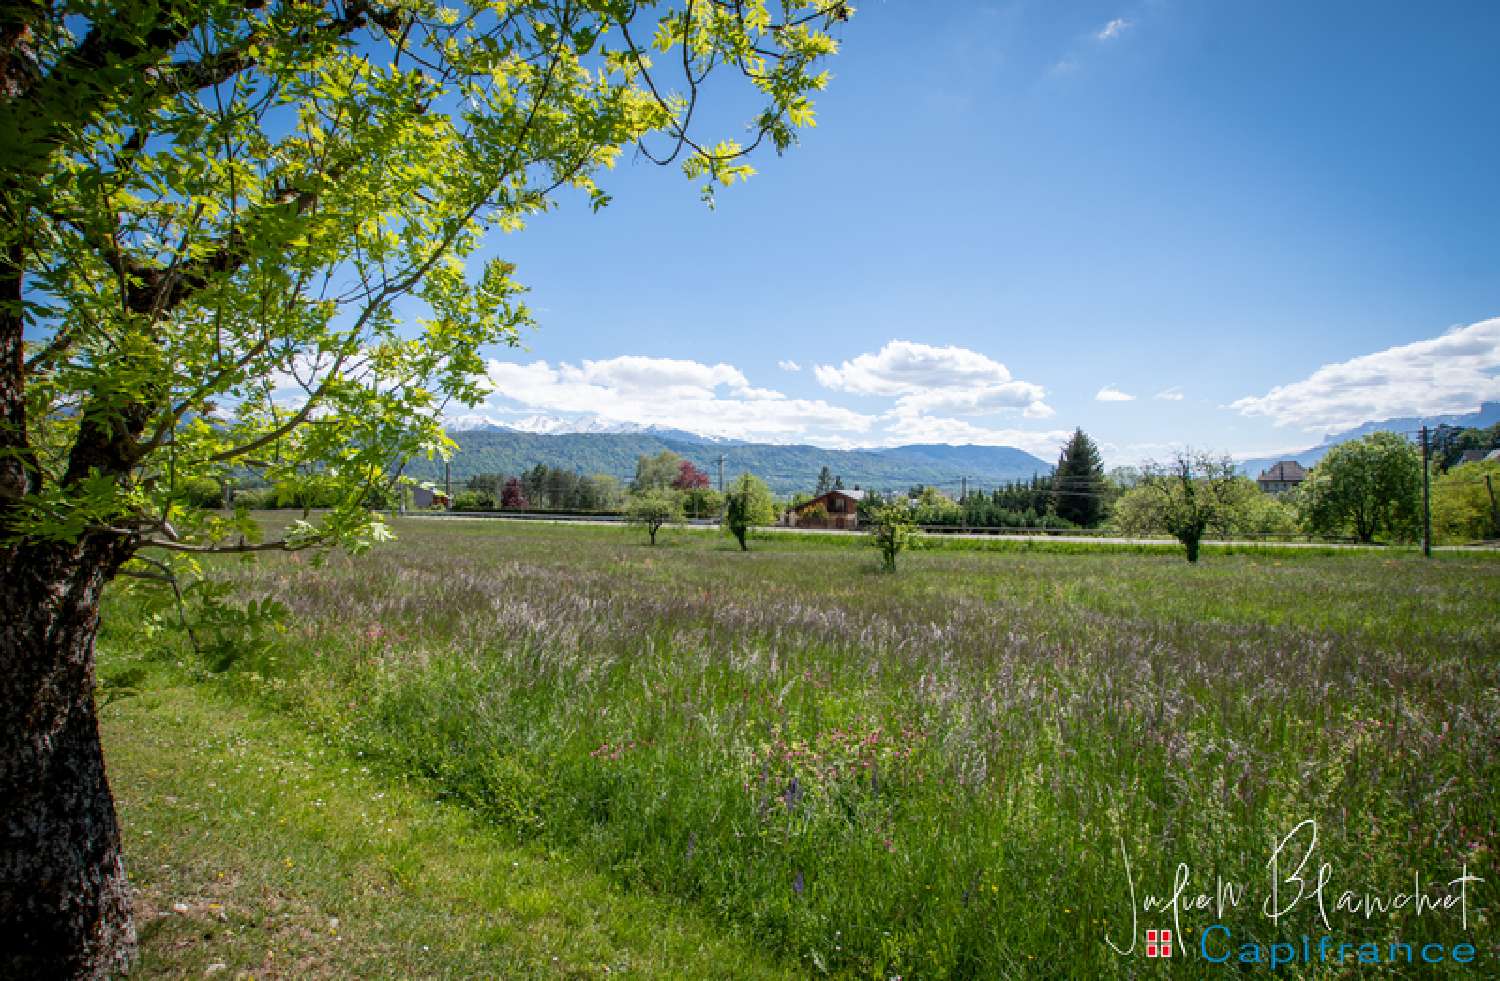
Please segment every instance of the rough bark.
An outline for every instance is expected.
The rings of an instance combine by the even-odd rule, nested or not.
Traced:
[[[115,812],[100,745],[94,697],[94,646],[102,587],[128,554],[129,543],[111,535],[57,546],[25,546],[0,553],[0,724],[0,933],[0,976],[20,978],[103,978],[126,971],[135,951],[135,938]]]

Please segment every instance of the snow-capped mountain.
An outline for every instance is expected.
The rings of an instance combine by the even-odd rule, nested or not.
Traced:
[[[596,415],[569,417],[540,414],[534,414],[519,419],[506,421],[502,427],[516,431],[547,435],[579,433],[614,433],[633,434],[650,432],[652,428],[636,423],[616,421]]]
[[[484,415],[471,413],[450,416],[445,419],[445,428],[450,432],[464,432],[488,430],[519,432],[539,435],[598,434],[646,435],[674,439],[686,442],[736,444],[743,441],[731,438],[700,434],[678,429],[613,420],[597,415],[585,415],[572,417],[542,414],[535,414],[519,418],[498,419]]]
[[[442,421],[445,430],[450,433],[491,430],[499,430],[505,428],[494,420],[481,414],[467,413],[469,414],[451,415],[445,416]]]

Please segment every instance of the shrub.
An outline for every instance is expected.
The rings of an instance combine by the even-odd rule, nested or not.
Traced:
[[[656,536],[662,526],[671,521],[681,521],[684,517],[681,495],[672,492],[650,491],[630,496],[625,511],[627,522],[634,526],[643,528],[647,532],[650,546],[656,545]]]
[[[774,503],[767,485],[757,477],[747,473],[740,476],[732,486],[725,499],[725,527],[737,540],[742,550],[748,550],[746,536],[750,527],[757,525],[767,525],[773,523],[776,518]]]
[[[909,511],[902,503],[882,505],[872,513],[871,544],[880,550],[883,568],[889,572],[895,573],[897,557],[902,551],[915,546],[918,541],[918,533]]]

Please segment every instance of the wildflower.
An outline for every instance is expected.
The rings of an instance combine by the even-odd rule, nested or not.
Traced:
[[[794,810],[801,801],[803,796],[803,791],[798,779],[794,776],[783,795],[783,800],[788,811]]]

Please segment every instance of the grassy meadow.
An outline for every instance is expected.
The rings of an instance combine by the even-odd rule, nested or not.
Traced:
[[[400,540],[361,557],[274,555],[214,567],[236,601],[272,599],[286,609],[283,627],[223,643],[206,669],[163,624],[176,616],[121,591],[111,600],[101,641],[102,675],[165,664],[226,701],[293,721],[347,761],[464,810],[476,823],[557,855],[626,894],[672,904],[792,974],[880,978],[1133,977],[1161,970],[1132,939],[1132,872],[1137,929],[1174,927],[1172,913],[1141,911],[1145,896],[1170,894],[1179,862],[1190,866],[1189,895],[1215,892],[1217,878],[1245,885],[1240,906],[1180,912],[1174,975],[1220,975],[1196,955],[1201,930],[1222,921],[1238,944],[1316,938],[1475,944],[1480,975],[1500,968],[1493,895],[1500,871],[1500,560],[1481,554],[1444,554],[1428,562],[1411,552],[1210,551],[1192,568],[1174,550],[1059,550],[950,543],[904,556],[896,576],[878,573],[875,551],[845,541],[768,535],[743,554],[715,533],[666,530],[657,549],[626,528],[408,520],[395,525]],[[1326,930],[1309,895],[1274,925],[1264,914],[1273,844],[1312,818],[1318,841],[1304,878],[1330,863]],[[1487,881],[1469,886],[1466,928],[1455,910],[1362,915],[1332,909],[1337,894],[1445,890],[1462,869]],[[686,952],[659,975],[737,977],[752,963],[726,946],[707,971]],[[1280,968],[1301,977],[1353,975],[1351,963]],[[1283,852],[1283,881],[1308,843],[1305,829]],[[343,826],[336,847],[357,850],[368,828]],[[494,933],[496,973],[515,938]],[[583,958],[572,976],[607,976]]]

